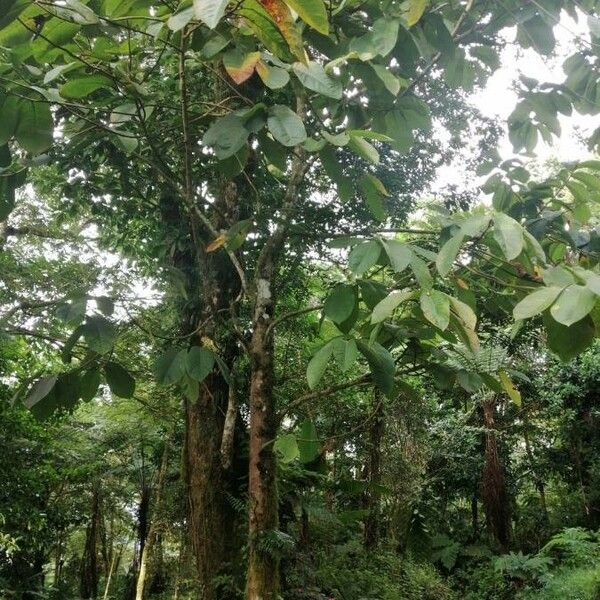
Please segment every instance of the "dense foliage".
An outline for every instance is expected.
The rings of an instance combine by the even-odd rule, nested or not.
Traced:
[[[600,598],[600,443],[596,391],[599,378],[600,285],[598,212],[600,161],[594,158],[599,129],[588,138],[590,160],[530,169],[538,142],[552,143],[571,114],[597,116],[600,33],[598,8],[594,0],[402,0],[181,0],[0,0],[0,448],[0,591],[6,598],[201,598],[205,600],[491,598]],[[549,59],[555,54],[558,28],[572,33],[561,82],[519,78],[517,103],[505,124],[488,118],[473,108],[470,95],[502,68],[505,45]],[[439,186],[439,166],[460,168],[465,186]],[[497,146],[506,129],[515,156],[502,162]],[[568,19],[586,25],[580,37],[569,31]]]

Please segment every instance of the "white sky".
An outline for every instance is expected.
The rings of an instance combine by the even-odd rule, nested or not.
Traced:
[[[523,75],[547,82],[560,83],[566,78],[561,65],[581,42],[590,42],[586,33],[587,25],[584,15],[576,22],[563,12],[561,20],[554,29],[557,44],[554,57],[542,57],[532,50],[524,50],[512,43],[515,39],[516,28],[507,29],[505,35],[508,43],[501,55],[501,67],[489,80],[485,88],[472,94],[472,103],[486,116],[498,118],[500,124],[504,124],[517,103],[518,96],[514,89],[519,76]],[[589,136],[600,124],[600,117],[575,113],[570,117],[559,116],[562,132],[560,138],[555,138],[552,146],[540,141],[535,150],[536,162],[543,162],[550,158],[556,158],[562,161],[582,160],[590,156],[590,152],[580,140],[577,131]],[[464,184],[463,173],[457,172],[456,167],[449,165],[439,169],[437,187],[447,184]],[[500,143],[500,154],[504,160],[515,156],[506,131]],[[526,161],[531,158],[521,157]]]

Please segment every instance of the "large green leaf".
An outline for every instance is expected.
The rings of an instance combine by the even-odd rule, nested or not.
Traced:
[[[311,389],[315,388],[321,379],[326,369],[329,360],[332,355],[334,349],[334,345],[332,342],[328,342],[321,348],[317,351],[310,361],[307,367],[307,378],[308,384]]]
[[[154,374],[157,381],[161,384],[165,385],[177,383],[181,380],[185,372],[186,360],[187,353],[186,350],[180,350],[176,348],[170,348],[158,358],[155,364]]]
[[[384,240],[382,243],[387,254],[392,268],[396,273],[400,273],[407,268],[414,256],[412,250],[408,244],[395,240]]]
[[[351,270],[358,275],[364,273],[377,263],[381,252],[381,246],[377,241],[373,240],[355,246],[350,253],[348,261]]]
[[[497,213],[494,217],[494,237],[508,260],[514,260],[522,251],[524,242],[523,237],[523,229],[519,223],[504,213]]]
[[[324,303],[323,311],[325,315],[335,323],[342,323],[348,319],[352,314],[355,308],[357,300],[356,288],[353,286],[341,284],[334,288]]]
[[[553,286],[551,287],[543,287],[535,291],[524,298],[513,308],[513,315],[516,321],[529,318],[541,313],[552,305],[561,292],[565,288]]]
[[[48,376],[42,377],[33,384],[24,402],[25,406],[31,408],[46,397],[52,390],[57,380],[57,376],[53,375],[54,376]]]
[[[106,380],[111,391],[116,395],[125,398],[130,398],[134,395],[135,389],[135,380],[123,366],[115,362],[110,361],[106,363],[104,368]]]
[[[13,138],[18,125],[21,99],[16,96],[7,96],[0,105],[0,144],[3,145]]]
[[[593,309],[597,299],[596,295],[586,287],[581,285],[571,285],[565,289],[551,307],[550,311],[554,319],[565,326],[569,326],[584,318]]]
[[[299,450],[299,458],[302,463],[309,463],[314,461],[320,455],[320,443],[314,422],[310,419],[305,419],[301,424],[299,433],[297,437],[297,442]]]
[[[443,245],[438,254],[436,260],[436,266],[439,273],[443,276],[447,275],[450,272],[458,254],[464,238],[464,236],[461,232],[452,237]]]
[[[209,28],[214,29],[223,17],[229,0],[193,0],[193,7],[196,18],[204,22]]]
[[[280,459],[284,463],[289,463],[299,457],[300,453],[296,437],[293,433],[288,433],[277,437],[273,446]]]
[[[202,382],[209,374],[213,370],[215,362],[215,356],[213,352],[207,348],[203,347],[193,346],[187,354],[186,361],[186,370],[189,376],[199,382]]]
[[[22,101],[19,107],[19,114],[18,123],[15,132],[15,136],[20,145],[27,151],[33,154],[38,154],[46,150],[52,145],[53,137],[53,121],[49,106],[46,102]]]
[[[297,62],[293,64],[293,70],[300,81],[305,87],[322,95],[336,99],[341,99],[342,95],[342,86],[341,82],[331,77],[327,74],[322,66],[318,63],[312,61],[307,64]]]
[[[275,139],[285,146],[291,147],[302,143],[307,137],[306,131],[303,123],[300,117],[288,107],[283,105],[275,105],[270,108],[267,123],[269,130]]]
[[[99,315],[88,316],[83,327],[83,334],[86,342],[91,349],[101,354],[108,352],[112,348],[116,335],[116,331],[115,327],[110,321]]]
[[[329,34],[329,25],[326,8],[323,0],[284,0],[285,3],[301,17],[303,21],[316,30],[325,35]]]
[[[548,347],[564,361],[573,359],[591,345],[594,340],[596,333],[594,323],[589,315],[580,320],[568,327],[556,322],[547,311],[544,315],[544,324],[547,335],[547,339]]]
[[[345,339],[340,337],[335,340],[334,347],[334,357],[340,369],[345,372],[353,365],[356,360],[358,355],[358,351],[355,339]]]
[[[381,322],[390,317],[396,308],[404,301],[410,298],[414,294],[413,290],[407,289],[402,290],[394,290],[385,298],[378,303],[373,310],[371,317],[371,323],[375,324]]]
[[[205,134],[202,141],[203,145],[213,146],[217,158],[223,160],[232,156],[238,152],[246,143],[250,132],[244,126],[244,121],[242,117],[235,114],[231,113],[214,121]]]
[[[91,401],[95,397],[100,385],[101,377],[100,371],[96,368],[92,368],[82,373],[80,380],[80,385],[81,399],[85,402]]]
[[[394,389],[395,363],[390,353],[382,346],[376,342],[368,344],[361,340],[357,342],[359,350],[366,359],[369,365],[374,383],[384,394],[390,396]]]
[[[85,77],[77,77],[68,81],[59,88],[59,93],[63,98],[72,99],[77,99],[86,97],[99,89],[110,89],[113,83],[107,78],[101,75],[90,75]]]
[[[435,326],[443,331],[448,328],[450,316],[450,299],[446,294],[438,290],[432,289],[421,293],[420,300],[420,305],[426,319]]]

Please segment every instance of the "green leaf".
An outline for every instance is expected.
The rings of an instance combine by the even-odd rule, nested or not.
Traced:
[[[154,373],[156,379],[160,384],[167,385],[176,383],[181,380],[185,372],[186,360],[187,353],[186,350],[180,350],[176,348],[170,348],[158,358],[155,364]]]
[[[193,8],[196,18],[204,22],[209,28],[214,29],[223,17],[229,0],[193,0]]]
[[[135,389],[135,380],[123,366],[115,362],[110,361],[105,364],[104,370],[107,383],[111,391],[116,395],[125,398],[130,398],[134,395]]]
[[[586,287],[581,285],[571,285],[565,289],[551,307],[550,311],[553,318],[558,322],[568,327],[584,318],[594,307],[597,297],[593,292]]]
[[[413,252],[409,245],[395,240],[383,240],[382,243],[387,254],[392,268],[396,273],[400,273],[407,268],[414,256]]]
[[[516,305],[513,310],[513,316],[515,320],[521,320],[529,318],[541,313],[552,305],[564,288],[552,286],[553,287],[544,287],[537,290],[527,296]]]
[[[410,298],[414,294],[413,290],[407,289],[402,290],[394,290],[385,298],[378,303],[373,310],[371,317],[371,323],[375,324],[381,322],[390,317],[396,308],[404,301]]]
[[[55,314],[58,318],[67,323],[76,325],[82,322],[85,316],[87,302],[86,298],[78,298],[69,303],[62,304],[57,309]]]
[[[112,315],[114,311],[114,303],[112,299],[106,296],[95,297],[95,300],[98,310],[105,315],[108,316]]]
[[[288,107],[283,105],[275,105],[270,108],[267,123],[269,130],[275,139],[285,146],[291,147],[302,143],[307,137],[306,131],[303,123],[299,116]]]
[[[80,380],[80,387],[81,399],[85,402],[91,401],[96,395],[100,385],[101,377],[100,371],[96,368],[92,368],[82,373]]]
[[[503,369],[498,372],[498,376],[502,386],[511,400],[513,401],[516,406],[521,407],[522,401],[520,392],[516,389],[510,377]]]
[[[369,365],[374,383],[382,392],[388,396],[392,394],[394,387],[395,363],[390,353],[382,346],[378,343],[367,344],[361,340],[357,342],[359,350],[366,359]]]
[[[320,443],[314,422],[310,419],[305,419],[300,426],[300,431],[297,437],[297,442],[299,450],[299,457],[301,462],[305,464],[310,463],[319,457],[321,444]]]
[[[18,125],[21,99],[16,96],[8,96],[0,106],[0,144],[4,145],[13,138]]]
[[[357,155],[374,164],[379,163],[379,153],[376,148],[365,139],[363,137],[352,135],[350,138],[348,145]]]
[[[268,65],[262,61],[259,61],[256,65],[255,69],[264,84],[271,89],[280,89],[288,84],[290,77],[288,73],[285,69],[275,66]]]
[[[110,89],[113,83],[107,78],[100,75],[88,75],[90,76],[74,78],[68,81],[59,88],[59,93],[63,98],[72,99],[77,99],[85,97],[100,89]]]
[[[55,386],[58,377],[54,375],[52,376],[45,376],[36,381],[31,388],[24,402],[24,403],[27,408],[31,408],[39,402],[48,396]]]
[[[53,139],[53,121],[49,106],[46,102],[22,101],[19,108],[19,119],[15,132],[15,136],[20,145],[27,151],[33,154],[39,154],[47,149],[52,145]]]
[[[342,323],[348,319],[352,314],[355,308],[357,300],[356,290],[354,286],[340,284],[335,287],[326,300],[324,304],[323,311],[324,315],[330,319],[335,323]]]
[[[435,326],[443,331],[448,328],[450,316],[450,298],[444,293],[434,289],[426,291],[422,292],[420,298],[420,305],[426,319]]]
[[[418,256],[417,257],[414,253],[409,264],[420,287],[425,290],[430,289],[433,283],[432,277],[426,262]]]
[[[344,372],[348,370],[353,365],[357,358],[358,352],[356,341],[352,339],[347,340],[341,337],[336,339],[334,347],[334,357],[340,369]]]
[[[460,232],[452,237],[443,245],[438,254],[436,260],[436,267],[441,276],[445,276],[450,272],[458,254],[465,236]]]
[[[210,373],[213,370],[215,362],[215,356],[213,352],[206,347],[193,346],[187,354],[186,361],[186,370],[189,376],[199,382],[202,382]]]
[[[342,86],[341,82],[333,78],[327,74],[322,66],[318,63],[312,61],[307,64],[296,62],[293,65],[293,70],[295,74],[304,87],[323,95],[335,99],[341,99],[342,95]]]
[[[300,456],[300,453],[296,437],[293,433],[288,433],[277,437],[273,447],[280,459],[284,463],[290,463]]]
[[[383,201],[383,197],[388,195],[387,191],[379,179],[368,172],[367,174],[360,179],[359,186],[370,212],[377,221],[381,222],[385,220],[387,216],[387,212]]]
[[[353,248],[349,255],[349,268],[358,275],[360,275],[368,270],[377,263],[381,252],[381,245],[376,241],[372,240],[358,245]]]
[[[547,311],[544,315],[544,323],[547,334],[547,342],[550,349],[560,357],[564,362],[573,359],[591,345],[595,337],[595,329],[594,324],[591,318],[587,316],[568,327],[556,322]]]
[[[494,237],[508,260],[513,260],[522,252],[524,243],[523,234],[523,229],[519,223],[504,213],[497,213],[494,217]]]
[[[203,145],[212,146],[218,159],[223,160],[235,154],[245,145],[250,132],[244,127],[244,121],[241,116],[231,113],[214,121],[206,132],[202,140]]]
[[[171,31],[176,32],[184,28],[191,20],[194,16],[194,11],[193,7],[189,7],[185,9],[172,15],[168,20],[167,25]]]
[[[328,342],[316,352],[310,361],[307,368],[307,380],[310,389],[314,389],[321,379],[326,369],[329,360],[332,355],[334,347],[333,342]]]
[[[323,0],[283,0],[287,5],[298,14],[303,21],[317,31],[325,35],[329,34],[329,23],[326,8]]]
[[[84,338],[89,347],[100,354],[106,353],[111,350],[117,333],[113,324],[102,316],[98,315],[88,316],[83,327],[83,332]]]

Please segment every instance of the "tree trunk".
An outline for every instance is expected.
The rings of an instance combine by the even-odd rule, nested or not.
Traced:
[[[214,581],[215,577],[230,567],[239,548],[234,536],[236,515],[227,498],[231,485],[230,473],[223,468],[221,450],[225,412],[228,404],[229,386],[221,374],[213,372],[202,383],[197,401],[186,400],[186,432],[184,458],[185,478],[187,489],[190,540],[202,589],[202,600],[214,600],[215,596]]]
[[[154,514],[148,529],[147,540],[142,551],[141,555],[135,595],[136,600],[143,600],[147,574],[147,568],[152,554],[156,533],[157,521],[161,504],[162,493],[168,465],[168,459],[170,440],[166,438],[156,483],[153,512]]]
[[[274,534],[278,528],[278,507],[276,477],[276,460],[273,448],[273,443],[277,430],[273,392],[273,344],[268,329],[271,317],[272,301],[269,280],[259,280],[257,306],[250,351],[251,355],[250,424],[249,505],[249,558],[247,578],[247,600],[277,600],[279,592],[279,560],[277,556],[265,550],[265,542],[267,537]]]
[[[482,476],[482,495],[488,527],[490,531],[504,552],[508,549],[510,538],[510,509],[503,469],[498,454],[498,448],[494,417],[495,405],[495,396],[483,401],[483,410],[484,426],[486,430],[485,437],[485,463]]]
[[[370,551],[375,549],[378,545],[380,536],[380,522],[381,516],[380,512],[381,494],[380,488],[381,484],[381,446],[384,430],[384,410],[382,398],[379,393],[375,393],[373,401],[373,414],[369,432],[369,450],[368,477],[369,486],[366,499],[366,508],[369,512],[364,524],[364,535],[363,542],[366,550]]]
[[[85,599],[96,598],[98,585],[97,545],[99,534],[100,508],[100,497],[98,485],[94,485],[92,492],[92,499],[90,521],[87,528],[85,545],[82,560],[80,582],[80,592],[81,598]]]
[[[529,433],[529,423],[526,409],[523,414],[523,434],[526,452],[528,459],[530,468],[533,475],[534,483],[540,499],[540,508],[542,512],[543,521],[547,524],[549,521],[545,491],[545,485],[543,480],[538,471],[530,442]]]

